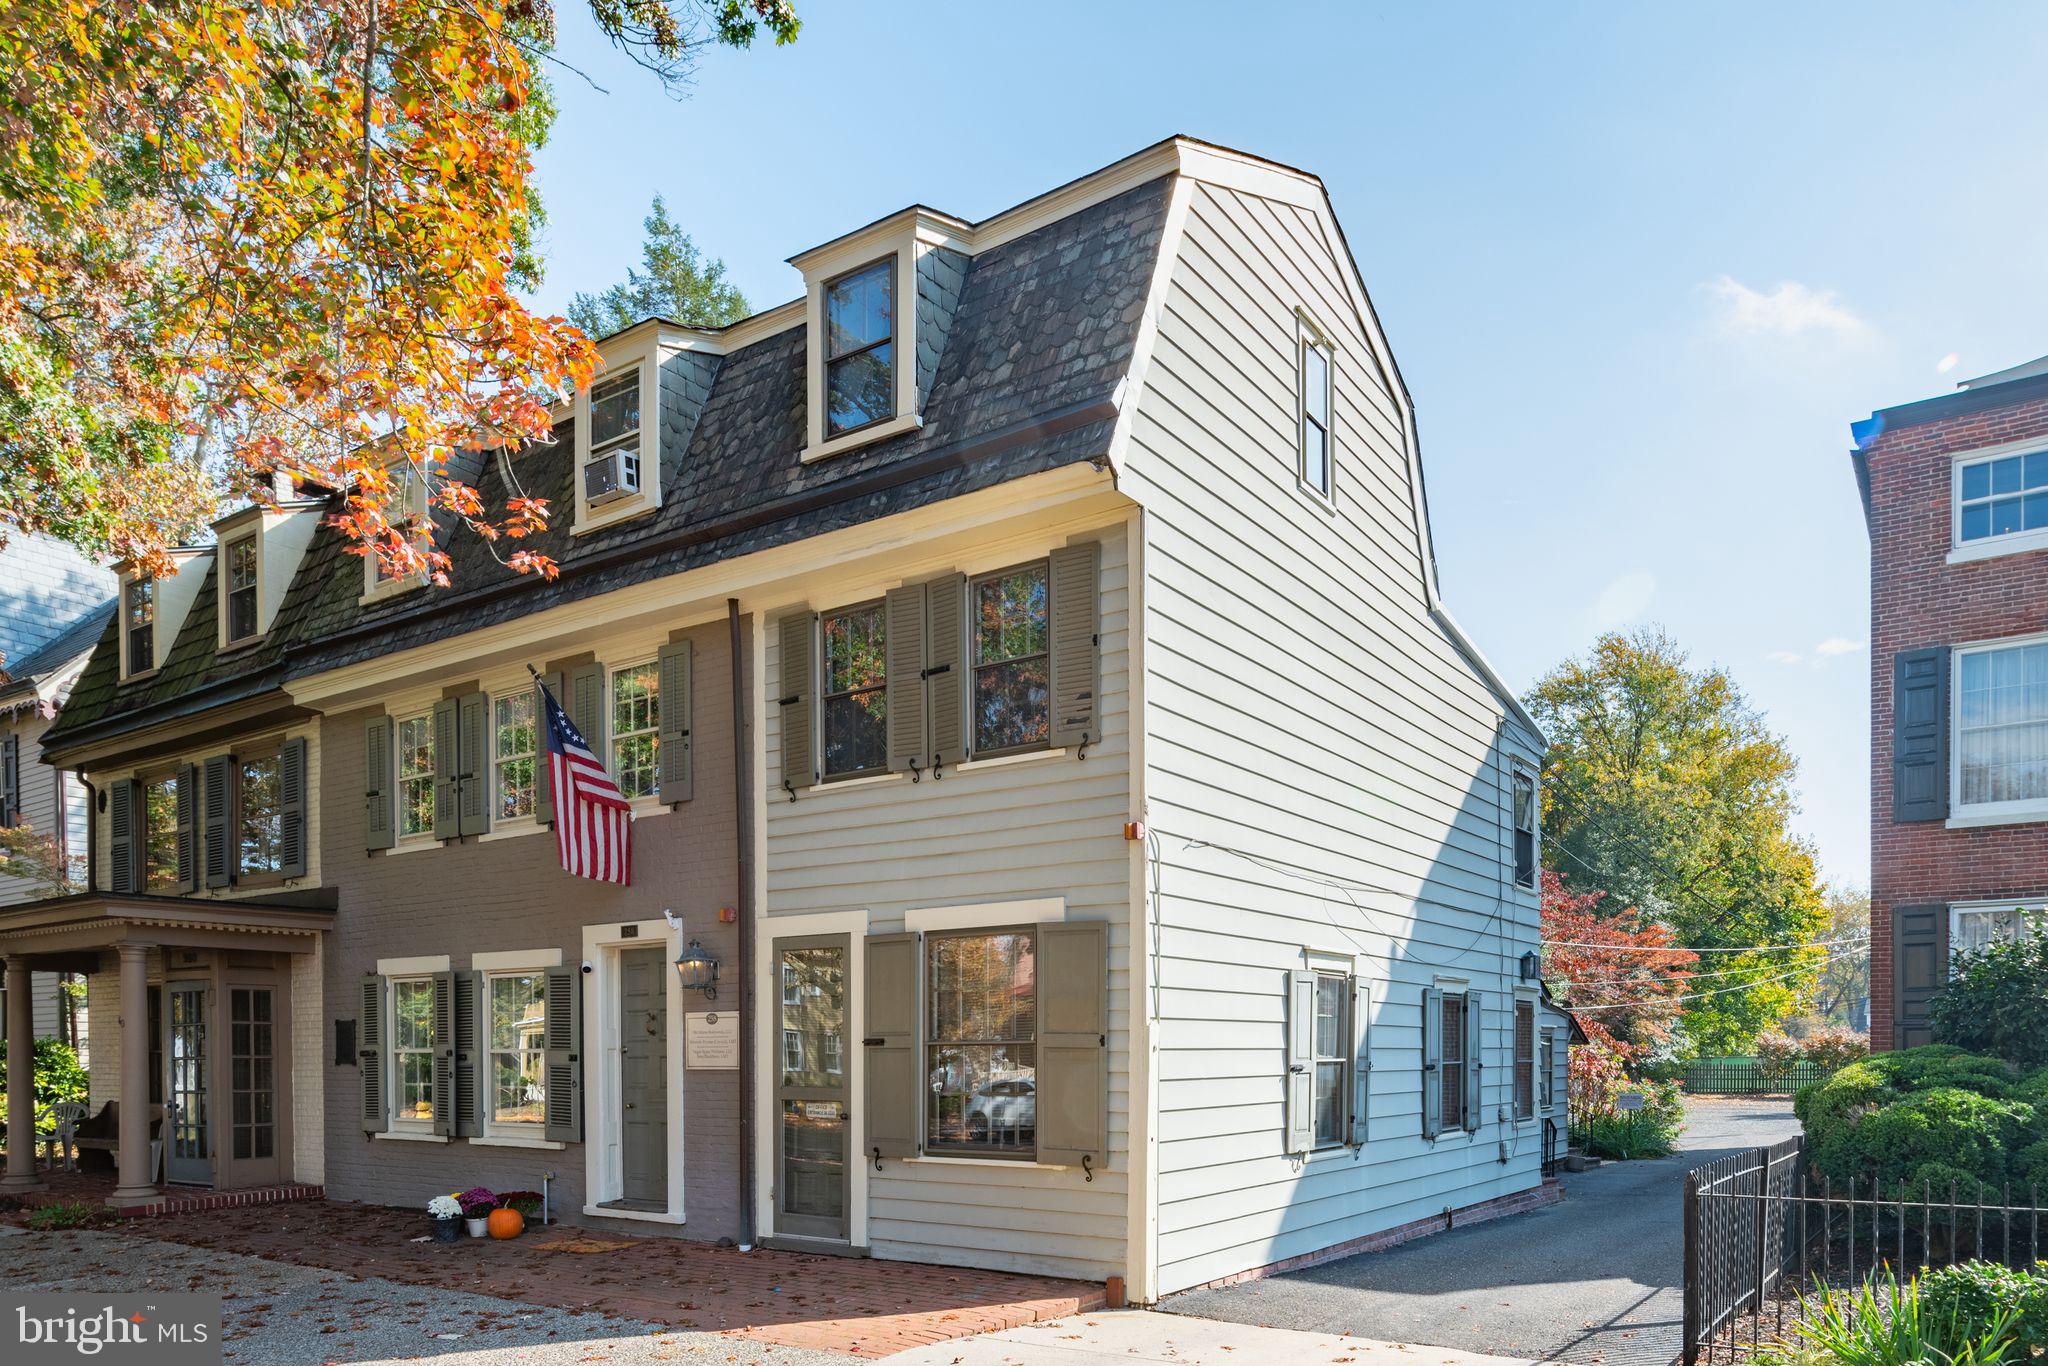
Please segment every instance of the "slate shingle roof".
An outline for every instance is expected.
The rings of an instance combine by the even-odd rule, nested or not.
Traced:
[[[58,635],[18,661],[10,661],[0,672],[0,694],[11,691],[18,685],[32,684],[55,672],[92,646],[104,631],[113,613],[114,601],[109,599],[88,610]]]
[[[509,574],[477,536],[453,528],[444,535],[454,585],[362,606],[362,563],[330,529],[317,534],[263,643],[217,659],[211,573],[156,678],[120,687],[111,630],[82,677],[57,727],[65,741],[279,687],[285,679],[332,669],[641,582],[958,496],[1104,453],[1115,419],[1110,399],[1129,365],[1163,231],[1168,182],[1163,176],[967,260],[946,342],[930,382],[920,429],[807,467],[797,458],[805,443],[805,329],[800,324],[724,356],[683,455],[664,460],[663,504],[656,513],[580,537],[569,535],[575,461],[573,423],[558,424],[552,446],[531,447],[509,462],[525,494],[548,498],[557,524],[523,545],[550,555],[562,568],[556,581]],[[504,462],[489,460],[477,485],[489,508],[501,508],[508,493]]]

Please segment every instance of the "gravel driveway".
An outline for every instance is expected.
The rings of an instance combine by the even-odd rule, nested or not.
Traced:
[[[224,1361],[276,1366],[407,1361],[460,1354],[460,1366],[594,1362],[617,1364],[696,1361],[768,1366],[849,1366],[856,1358],[764,1344],[717,1333],[678,1331],[627,1319],[527,1305],[511,1300],[368,1278],[100,1230],[38,1234],[0,1227],[0,1283],[16,1291],[224,1290]]]
[[[1662,1160],[1607,1164],[1592,1172],[1564,1176],[1567,1200],[1539,1211],[1476,1225],[1292,1274],[1173,1297],[1160,1306],[1171,1312],[1239,1322],[1434,1345],[1510,1356],[1615,1366],[1667,1366],[1678,1354],[1682,1315],[1681,1177],[1687,1169],[1732,1150],[1775,1142],[1799,1132],[1788,1100],[1695,1100],[1678,1154]]]

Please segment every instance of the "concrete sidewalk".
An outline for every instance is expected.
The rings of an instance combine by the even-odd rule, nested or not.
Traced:
[[[1169,1362],[1176,1366],[1244,1366],[1250,1363],[1285,1363],[1289,1366],[1319,1366],[1323,1363],[1351,1363],[1355,1366],[1532,1366],[1523,1359],[1489,1356],[1456,1349],[1399,1344],[1348,1336],[1246,1325],[1134,1310],[1084,1314],[914,1349],[886,1357],[887,1366],[1084,1366],[1091,1362]]]

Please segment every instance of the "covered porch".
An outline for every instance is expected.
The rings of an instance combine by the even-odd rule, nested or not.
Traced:
[[[320,945],[334,915],[334,893],[317,889],[228,900],[89,892],[0,909],[0,960],[4,960],[9,1039],[32,1037],[27,985],[33,971],[84,972],[102,1021],[95,1037],[86,1152],[111,1156],[117,1179],[105,1203],[126,1209],[158,1202],[163,1184],[221,1192],[319,1180],[318,1162],[294,1146],[294,1083],[307,1089],[317,1115],[319,1089],[317,1025],[295,1040],[292,1028],[294,991],[317,1011]],[[35,1131],[32,1048],[8,1049],[7,1161],[0,1191],[24,1194],[44,1188],[35,1144],[13,1139]],[[318,1124],[312,1123],[306,1145],[318,1152]]]

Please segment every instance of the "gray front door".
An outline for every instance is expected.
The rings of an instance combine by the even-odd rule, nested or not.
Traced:
[[[165,987],[167,1007],[164,1018],[165,1096],[165,1180],[175,1183],[210,1185],[213,1179],[209,1126],[209,1098],[208,988],[205,982],[171,982]]]
[[[779,1006],[777,1112],[779,1131],[776,1232],[783,1235],[841,1240],[848,1239],[848,1051],[846,1007],[847,937],[829,936],[777,940],[775,947]]]
[[[667,988],[670,969],[664,948],[629,949],[621,953],[621,1099],[622,1203],[665,1210],[668,1197],[666,1113],[667,1041]]]

